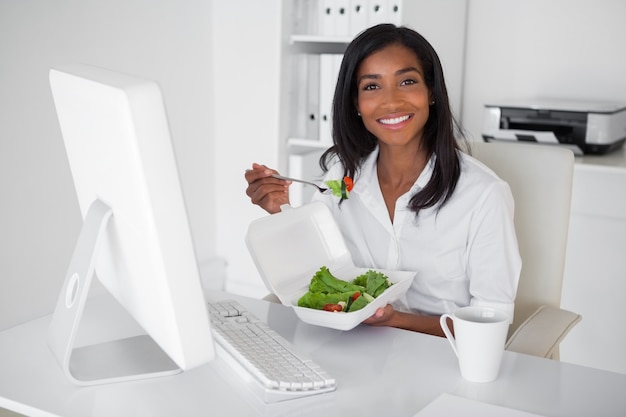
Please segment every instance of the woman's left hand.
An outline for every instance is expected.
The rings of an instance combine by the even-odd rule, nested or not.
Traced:
[[[386,326],[415,331],[438,336],[444,336],[442,329],[441,329],[439,316],[435,315],[423,315],[395,310],[392,305],[389,304],[384,307],[378,308],[373,315],[362,322],[372,326]]]
[[[392,326],[392,322],[396,312],[392,305],[388,304],[384,307],[381,307],[377,309],[373,315],[362,322],[365,324],[376,326]]]

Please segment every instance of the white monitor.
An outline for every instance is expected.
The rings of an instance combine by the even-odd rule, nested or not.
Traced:
[[[214,349],[209,320],[163,101],[159,86],[154,82],[90,66],[74,65],[51,69],[49,74],[52,93],[84,223],[57,304],[49,330],[48,339],[51,348],[68,377],[76,384],[87,385],[172,374],[198,366],[214,359]],[[145,335],[84,347],[75,346],[76,336],[94,274],[103,285],[144,329]]]

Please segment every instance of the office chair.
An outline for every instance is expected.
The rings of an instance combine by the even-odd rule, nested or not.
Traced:
[[[471,142],[471,154],[490,168],[510,185],[515,202],[515,226],[522,262],[522,269],[515,303],[514,318],[506,345],[507,350],[554,359],[559,357],[559,343],[581,319],[580,315],[560,308],[569,222],[574,159],[573,152],[568,149],[547,145],[494,142]]]

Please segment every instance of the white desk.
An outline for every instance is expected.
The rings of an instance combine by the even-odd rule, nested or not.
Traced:
[[[455,357],[446,339],[395,329],[361,326],[346,332],[311,326],[301,323],[289,308],[263,301],[233,296],[298,347],[311,353],[314,359],[336,377],[339,386],[334,393],[271,405],[261,404],[231,372],[219,371],[214,363],[174,376],[141,381],[81,388],[71,385],[65,378],[46,345],[46,332],[50,318],[46,317],[0,332],[0,407],[35,416],[113,416],[117,417],[166,416],[326,416],[413,416],[442,393],[448,393],[458,396],[547,416],[626,416],[626,375],[546,360],[505,351],[501,373],[497,381],[486,384],[469,383],[460,378]],[[99,311],[105,311],[115,325],[104,323],[97,335],[104,338],[120,329],[119,321],[106,301],[88,302],[87,320],[93,324]],[[84,337],[94,338],[95,332]]]

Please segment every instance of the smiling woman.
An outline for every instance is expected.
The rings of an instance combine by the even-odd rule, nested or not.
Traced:
[[[451,113],[441,62],[435,50],[425,38],[411,29],[389,25],[378,25],[364,32],[349,45],[344,56],[334,97],[333,122],[335,129],[335,146],[329,149],[322,158],[323,167],[327,169],[334,157],[338,156],[346,169],[346,175],[354,177],[361,159],[383,143],[390,132],[414,139],[409,149],[401,150],[395,154],[403,158],[392,163],[379,163],[379,169],[389,167],[392,171],[384,174],[397,197],[406,192],[418,177],[432,153],[438,155],[434,169],[436,179],[410,201],[414,212],[445,202],[454,190],[460,173],[459,161],[456,154],[458,149],[455,133],[456,122]],[[405,123],[395,123],[409,116]],[[383,159],[387,151],[381,149]],[[456,129],[456,133],[461,136],[461,129]],[[383,124],[388,129],[380,129]]]
[[[402,45],[391,45],[371,55],[361,63],[357,76],[357,103],[356,107],[361,116],[366,129],[374,134],[378,139],[380,148],[390,149],[389,146],[399,145],[403,146],[410,145],[418,150],[424,127],[428,119],[429,114],[430,92],[425,82],[421,65],[412,51]],[[394,137],[395,132],[401,133],[401,137]]]
[[[364,323],[376,326],[390,326],[439,335],[443,335],[439,322],[440,315],[468,305],[483,305],[501,309],[511,317],[521,265],[513,222],[513,199],[508,185],[482,164],[461,150],[460,141],[464,141],[460,128],[452,116],[441,64],[437,53],[424,37],[409,28],[383,24],[367,29],[355,38],[346,49],[340,69],[333,102],[333,144],[319,159],[327,180],[348,177],[354,179],[350,199],[339,201],[331,195],[316,194],[313,198],[327,205],[335,218],[356,266],[375,269],[416,271],[415,278],[406,294],[406,304],[395,303],[378,309]],[[288,184],[270,177],[276,171],[260,165],[255,165],[246,174],[248,197],[272,214],[281,204],[289,204]]]
[[[390,217],[393,221],[396,199],[409,191],[426,165],[429,151],[421,145],[424,128],[429,118],[430,94],[429,89],[424,79],[424,72],[414,52],[400,44],[392,44],[372,54],[362,61],[357,74],[357,102],[356,107],[366,129],[376,137],[379,149],[378,178]]]

